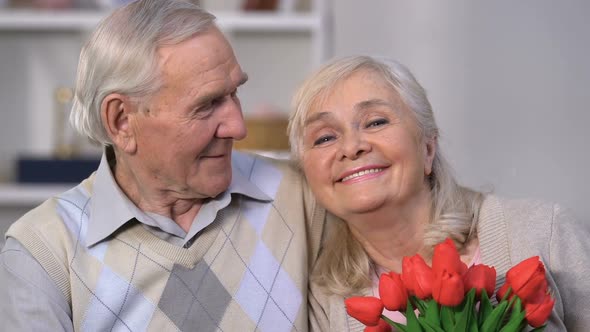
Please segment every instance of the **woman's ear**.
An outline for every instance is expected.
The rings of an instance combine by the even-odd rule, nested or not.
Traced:
[[[436,152],[437,142],[437,138],[435,135],[434,137],[428,138],[425,139],[425,145],[424,168],[424,172],[426,176],[430,175],[432,171],[433,162]]]
[[[115,146],[120,150],[130,154],[135,153],[137,146],[133,129],[131,122],[133,117],[136,113],[136,106],[130,101],[129,97],[116,93],[112,93],[105,97],[101,105],[101,112],[102,122],[107,134],[110,138]]]

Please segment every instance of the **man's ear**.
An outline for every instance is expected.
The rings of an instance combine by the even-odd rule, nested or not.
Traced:
[[[108,135],[116,147],[120,150],[130,154],[135,153],[137,147],[135,137],[134,127],[132,125],[133,116],[136,114],[136,106],[130,101],[129,97],[116,93],[112,93],[105,97],[101,105],[101,112],[102,122]]]
[[[437,137],[435,135],[434,137],[428,138],[425,139],[425,149],[424,168],[424,172],[426,176],[430,175],[432,171],[433,161],[436,154],[437,141]]]

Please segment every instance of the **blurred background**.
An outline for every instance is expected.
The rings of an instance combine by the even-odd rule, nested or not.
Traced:
[[[580,0],[556,1],[552,0],[492,1],[312,0],[251,1],[247,0],[194,0],[218,16],[218,23],[234,47],[241,65],[251,78],[239,92],[249,129],[249,139],[238,144],[238,148],[283,153],[288,149],[284,133],[291,96],[298,84],[318,65],[334,56],[357,54],[386,55],[397,59],[408,66],[427,90],[442,132],[442,147],[455,169],[460,183],[511,197],[531,197],[558,202],[572,209],[578,217],[590,223],[590,183],[587,178],[590,161],[590,112],[587,101],[590,84],[590,2]],[[100,150],[81,141],[65,126],[80,49],[89,32],[109,10],[127,1],[121,0],[0,0],[0,232],[20,215],[49,196],[71,186],[66,183],[74,168],[93,167]],[[67,171],[63,178],[56,178],[52,167]]]

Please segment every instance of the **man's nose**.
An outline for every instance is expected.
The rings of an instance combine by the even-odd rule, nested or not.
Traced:
[[[216,137],[221,138],[229,138],[237,140],[240,140],[246,137],[247,131],[243,116],[240,102],[238,98],[234,97],[227,100],[223,106],[223,109],[220,115],[221,117],[216,133]]]

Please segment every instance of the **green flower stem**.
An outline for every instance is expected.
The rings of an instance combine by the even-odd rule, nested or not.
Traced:
[[[478,326],[481,330],[482,325],[483,327],[483,322],[487,319],[493,310],[494,309],[486,292],[482,290],[481,297],[479,306],[478,319]]]

